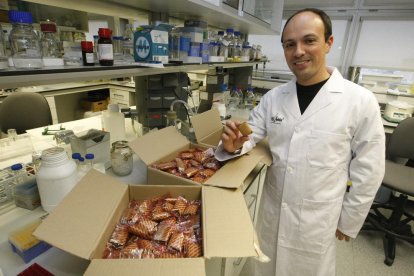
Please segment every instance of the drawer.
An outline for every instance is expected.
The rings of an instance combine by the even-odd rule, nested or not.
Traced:
[[[128,101],[116,99],[112,99],[111,98],[110,103],[118,104],[120,109],[123,108],[128,108],[130,105]]]
[[[164,108],[170,108],[171,105],[173,101],[177,100],[176,99],[175,95],[172,93],[167,93],[163,95],[163,100],[162,104]]]
[[[148,108],[162,108],[163,106],[162,95],[160,94],[151,94],[153,95],[148,95]]]
[[[116,99],[118,100],[122,100],[128,102],[129,102],[130,94],[130,92],[122,90],[115,89],[111,89],[110,92],[110,99],[112,100]]]

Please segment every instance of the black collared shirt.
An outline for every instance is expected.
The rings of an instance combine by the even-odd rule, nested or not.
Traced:
[[[329,79],[329,78],[321,82],[311,85],[307,86],[303,86],[296,82],[297,96],[300,109],[302,115],[304,113],[306,109],[312,101],[320,89]]]

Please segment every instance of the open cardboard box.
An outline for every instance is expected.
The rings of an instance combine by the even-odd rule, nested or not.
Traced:
[[[205,259],[216,257],[248,257],[257,255],[254,246],[254,230],[241,190],[225,189],[208,186],[182,185],[178,186],[164,185],[140,185],[128,186],[111,177],[92,169],[74,188],[34,232],[34,236],[54,246],[77,256],[91,261],[84,275],[152,275],[159,276],[172,275],[183,276],[206,275],[205,268]],[[202,199],[201,216],[203,235],[203,257],[197,258],[167,259],[101,259],[107,242],[129,201],[133,199],[141,200],[168,193],[174,196],[182,195],[188,199]]]
[[[180,152],[195,147],[203,149],[208,149],[207,145],[196,145],[191,143],[173,127],[168,127],[157,131],[149,133],[129,143],[129,145],[132,149],[143,161],[148,167],[147,175],[148,179],[147,182],[154,184],[168,184],[172,185],[185,184],[200,185],[199,183],[150,167],[151,164],[173,160]],[[257,155],[246,155],[233,159],[229,161],[222,167],[210,178],[202,185],[208,185],[227,188],[239,188],[245,179],[261,160],[263,156]]]
[[[199,144],[203,145],[216,147],[219,144],[223,130],[223,125],[221,121],[219,111],[215,108],[197,115],[192,118],[192,122],[197,140]],[[272,158],[267,140],[265,139],[257,144],[247,155],[254,156],[259,156],[262,158],[261,161],[268,166],[270,166],[272,162]]]

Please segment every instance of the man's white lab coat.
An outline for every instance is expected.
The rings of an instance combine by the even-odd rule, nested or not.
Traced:
[[[335,276],[335,232],[337,228],[350,237],[355,238],[365,219],[384,175],[385,145],[385,136],[378,103],[370,91],[344,79],[336,68],[328,68],[331,76],[301,116],[296,91],[296,78],[286,84],[273,89],[264,95],[258,106],[252,111],[249,122],[253,130],[252,141],[257,142],[268,136],[273,162],[268,171],[267,179],[264,186],[259,217],[258,233],[261,249],[273,260],[269,263],[257,263],[256,275],[270,276],[301,275]],[[352,181],[350,192],[346,192],[348,179]]]

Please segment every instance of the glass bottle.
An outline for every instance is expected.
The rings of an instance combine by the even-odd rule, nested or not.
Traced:
[[[239,89],[235,87],[232,90],[228,99],[227,106],[229,110],[237,110],[241,102],[242,96],[240,93],[240,89]]]
[[[112,142],[112,146],[110,154],[111,156],[111,164],[113,173],[119,176],[124,176],[128,175],[132,172],[133,166],[133,154],[132,149],[128,146],[128,142],[126,141],[117,141],[113,143]]]
[[[25,170],[25,169],[21,163],[18,163],[11,166],[11,169],[14,176],[12,183],[13,187],[12,188],[12,191],[14,187],[27,181],[27,174]]]
[[[82,57],[84,67],[85,66],[93,66],[94,64],[94,58],[93,47],[93,43],[90,41],[81,41]]]
[[[181,35],[180,30],[179,28],[173,28],[171,32],[169,34],[169,59],[172,61],[176,61],[180,60],[180,39]]]
[[[0,26],[0,70],[9,68],[8,67],[8,58],[6,52],[6,44],[3,32],[1,25]]]
[[[38,36],[34,30],[32,25],[33,21],[31,13],[29,12],[10,10],[8,14],[9,16],[9,20],[12,24],[12,29],[9,35],[9,39],[11,50],[12,60],[16,68],[42,68],[43,65],[41,57],[42,52],[41,51],[40,40]]]
[[[253,91],[253,88],[249,87],[246,92],[245,99],[245,108],[249,110],[252,110],[256,104],[256,96]]]
[[[85,155],[85,161],[87,164],[87,168],[88,166],[89,170],[93,168],[94,166],[94,154],[90,153],[89,153]]]
[[[98,46],[98,51],[99,61],[100,65],[107,66],[112,66],[114,62],[114,58],[112,41],[111,37],[112,31],[108,28],[99,28],[98,35],[99,33]]]
[[[243,45],[242,48],[241,61],[247,61],[251,60],[251,55],[252,47],[248,45]]]
[[[54,147],[42,151],[42,162],[40,167],[36,174],[36,179],[38,186],[42,206],[44,210],[50,213],[72,189],[77,184],[78,180],[77,167],[75,163],[72,159],[69,159],[64,149],[60,147]]]
[[[223,39],[224,35],[224,31],[218,31],[217,40],[217,41],[219,48],[218,53],[217,55],[224,58],[223,62],[224,61],[227,59],[228,55],[228,42]]]
[[[235,31],[234,34],[233,44],[232,51],[232,55],[233,61],[237,61],[236,62],[240,61],[241,53],[242,49],[242,45],[241,34],[239,31]]]
[[[134,38],[133,25],[131,24],[126,24],[126,25],[123,36],[122,47],[123,54],[126,60],[127,59],[133,59],[133,42]]]
[[[226,34],[223,38],[223,44],[227,45],[228,49],[227,59],[225,60],[232,61],[233,59],[234,39],[234,31],[232,28],[228,28],[227,30],[226,28]]]
[[[99,37],[98,35],[94,35],[93,38],[94,39],[93,44],[94,57],[95,63],[99,63],[99,58],[98,47],[98,43]]]
[[[123,37],[121,36],[114,36],[112,37],[113,45],[114,61],[117,65],[117,63],[122,63],[123,59],[122,41]]]
[[[90,164],[88,161],[86,161],[84,157],[81,157],[77,160],[79,161],[77,167],[78,181],[80,181],[89,171],[91,169]]]
[[[42,54],[43,58],[60,58],[61,56],[59,48],[59,41],[56,36],[56,25],[54,22],[50,21],[45,21],[47,22],[42,22],[40,25],[42,33],[41,45],[42,47]]]
[[[261,60],[263,57],[262,48],[261,50],[262,46],[261,45],[257,45],[256,54],[256,60]]]

